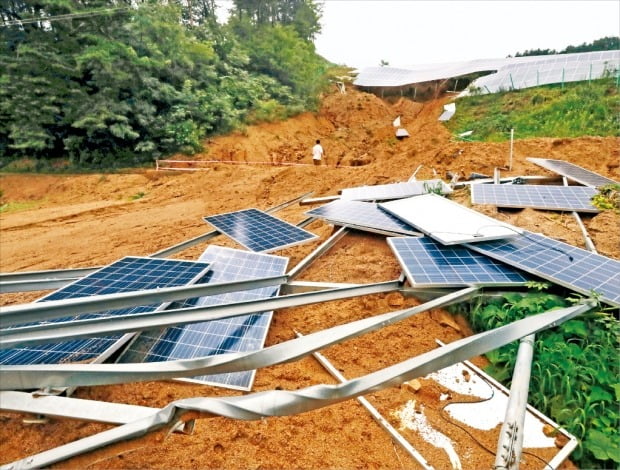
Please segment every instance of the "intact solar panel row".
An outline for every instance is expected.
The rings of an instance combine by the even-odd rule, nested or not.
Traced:
[[[262,348],[272,316],[272,311],[241,316],[229,319],[216,320],[164,329],[142,332],[122,356],[119,362],[156,362],[196,358],[234,352],[256,351]],[[210,245],[199,259],[210,264],[211,270],[198,282],[203,283],[221,283],[261,278],[281,275],[286,272],[288,258],[245,251]],[[173,303],[169,308],[184,308],[196,306],[217,305],[252,300],[264,299],[277,295],[279,286],[268,286],[262,288],[202,297],[193,299],[180,303]],[[190,380],[202,383],[221,385],[237,389],[250,390],[255,376],[255,371],[238,372],[194,377]]]
[[[479,78],[472,82],[472,86],[479,88],[484,92],[497,92],[502,90],[519,89],[555,83],[582,81],[597,79],[613,73],[620,65],[620,51],[600,51],[584,53],[566,54],[539,57],[534,60],[526,62],[509,63],[499,69],[496,73]]]
[[[86,297],[100,295],[186,285],[203,276],[209,267],[209,263],[160,259],[150,258],[126,257],[64,287],[38,300],[37,302]],[[22,364],[49,364],[91,361],[111,352],[127,339],[121,333],[113,336],[75,340],[58,343],[38,345],[28,347],[0,350],[0,364],[13,365]],[[92,318],[152,312],[160,308],[161,303],[78,315],[55,319],[43,323],[57,323]]]
[[[337,200],[330,203],[311,210],[305,213],[308,215],[323,219],[336,225],[349,226],[355,226],[355,228],[365,227],[370,231],[385,231],[407,235],[420,235],[413,227],[388,213],[380,208],[376,203],[372,203],[359,201],[351,201]]]
[[[528,207],[540,209],[586,212],[600,212],[591,202],[592,197],[597,194],[597,190],[591,187],[577,186],[522,185],[516,185],[506,184],[502,185],[492,184],[471,185],[471,201],[475,204],[492,204],[500,207],[521,208]]]
[[[204,220],[212,225],[219,231],[227,235],[248,249],[255,252],[266,252],[284,248],[298,244],[308,242],[318,238],[318,236],[256,209],[248,209],[240,211],[204,217]]]
[[[533,158],[527,158],[527,160],[537,165],[584,185],[596,188],[604,185],[617,183],[614,180],[607,178],[596,173],[566,161],[549,159]]]
[[[397,199],[424,194],[435,191],[439,191],[444,194],[452,193],[452,188],[440,179],[423,181],[414,181],[399,183],[395,183],[380,185],[365,186],[343,189],[341,195],[341,200],[377,201],[384,200]]]
[[[595,292],[601,296],[601,300],[616,306],[620,306],[620,261],[613,259],[578,248],[542,235],[524,231],[523,234],[511,239],[467,244],[468,248],[495,259],[585,295]]]
[[[403,237],[401,238],[388,238],[388,243],[393,251],[411,284],[420,287],[454,287],[470,285],[485,286],[500,286],[521,285],[528,281],[527,277],[518,270],[488,257],[476,253],[462,246],[444,246],[427,237]]]

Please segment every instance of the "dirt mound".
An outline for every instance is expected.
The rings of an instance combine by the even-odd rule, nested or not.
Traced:
[[[251,207],[264,209],[313,190],[315,196],[336,195],[341,188],[407,180],[418,168],[418,179],[458,172],[466,176],[473,172],[491,175],[494,168],[508,166],[509,144],[457,142],[437,119],[450,96],[420,104],[403,98],[393,104],[349,87],[346,94],[334,93],[324,97],[321,109],[282,122],[250,126],[242,132],[210,139],[204,152],[195,157],[206,169],[196,172],[167,172],[141,171],[125,174],[48,176],[44,175],[1,175],[2,202],[9,209],[0,214],[0,271],[5,272],[103,265],[127,255],[146,255],[209,231],[201,217]],[[63,468],[355,468],[416,468],[414,461],[394,443],[353,399],[333,406],[295,416],[244,422],[218,418],[199,420],[193,436],[157,434],[97,451],[61,464]],[[323,352],[347,378],[363,375],[435,348],[435,337],[449,343],[470,333],[461,317],[450,325],[440,309],[373,333],[332,347]],[[382,236],[352,232],[304,271],[301,280],[356,283],[394,280],[401,270]],[[384,294],[276,311],[266,342],[270,346],[295,337],[295,330],[305,333],[417,304],[416,300]],[[502,175],[548,174],[524,159],[529,156],[564,159],[619,180],[619,139],[590,137],[577,139],[542,139],[516,140],[512,170],[502,171]],[[18,414],[0,413],[0,463],[5,463],[102,430],[106,426],[56,419],[43,424],[25,425]],[[165,381],[77,389],[77,397],[161,407],[176,399],[195,396],[228,396],[242,393],[203,385]],[[584,247],[580,230],[570,214],[530,210],[503,210],[478,205],[475,209],[523,227]],[[253,390],[295,389],[319,383],[335,383],[311,356],[292,363],[259,369]],[[600,253],[620,259],[619,215],[609,212],[583,218]],[[434,423],[455,442],[466,469],[491,468],[494,460],[469,435],[440,420]],[[306,228],[320,236],[320,240],[274,253],[290,257],[291,268],[331,235],[332,227],[318,220]],[[366,397],[388,416],[389,406],[408,398],[401,389],[392,388]],[[444,452],[422,442],[415,445],[437,469],[451,465]],[[293,205],[277,215],[294,224],[304,219],[308,206]],[[325,148],[327,165],[313,167],[310,149],[318,138]],[[41,296],[40,292],[1,295],[0,304],[28,302]],[[392,122],[397,115],[411,136],[398,141]],[[204,249],[204,245],[188,249],[174,257],[195,260]],[[454,193],[453,199],[470,206],[468,191]],[[221,236],[209,243],[237,247],[233,241]],[[496,443],[497,429],[483,438]],[[211,160],[252,164],[204,163]],[[549,461],[548,449],[537,454]],[[531,458],[525,468],[537,467]],[[295,166],[271,166],[287,162]]]

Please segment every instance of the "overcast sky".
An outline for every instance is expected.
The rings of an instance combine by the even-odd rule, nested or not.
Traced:
[[[357,67],[378,66],[383,59],[391,66],[401,66],[489,58],[502,58],[528,49],[545,48],[560,50],[569,45],[576,45],[606,36],[620,36],[620,0],[519,0],[515,1],[501,0],[472,1],[468,0],[325,0],[316,2],[323,3],[322,32],[315,42],[318,53],[332,62]]]

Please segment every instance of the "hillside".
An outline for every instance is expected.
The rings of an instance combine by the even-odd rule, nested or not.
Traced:
[[[209,231],[201,217],[251,207],[264,209],[313,190],[315,197],[337,194],[341,188],[407,180],[420,164],[418,180],[458,172],[492,174],[494,168],[508,165],[508,143],[455,142],[437,119],[447,98],[421,104],[402,99],[392,104],[372,95],[348,89],[346,94],[327,94],[318,113],[307,113],[283,122],[249,126],[244,132],[218,137],[207,142],[208,151],[195,157],[199,160],[300,163],[296,166],[204,164],[206,170],[193,172],[130,171],[120,174],[82,175],[1,174],[2,201],[9,209],[0,214],[0,272],[4,272],[104,265],[126,255],[145,255]],[[63,462],[61,468],[369,468],[416,468],[414,462],[397,446],[356,401],[352,400],[301,415],[244,422],[215,417],[198,420],[193,435],[156,433]],[[450,342],[472,333],[464,319],[436,309],[395,325],[322,351],[348,379],[360,376],[435,348],[435,338]],[[398,264],[382,236],[352,232],[302,274],[301,280],[355,283],[389,281],[401,275]],[[533,157],[564,159],[620,181],[620,149],[618,138],[585,137],[517,140],[512,171],[503,171],[502,176],[546,174],[524,158]],[[296,330],[306,333],[419,303],[390,293],[277,311],[267,338],[267,346],[294,338]],[[0,413],[0,463],[6,463],[106,429],[105,425],[53,419],[43,424],[25,425],[17,414]],[[241,392],[181,382],[149,382],[112,386],[79,388],[76,397],[161,407],[176,399],[195,396],[232,396]],[[498,211],[494,206],[475,209],[519,226],[582,247],[584,240],[571,214],[530,210]],[[311,356],[295,362],[258,370],[253,390],[294,389],[334,381]],[[438,410],[432,423],[456,442],[466,469],[491,468],[494,459],[479,443],[494,449],[499,429],[471,436],[444,420]],[[620,259],[619,215],[607,212],[583,218],[599,253]],[[290,269],[332,233],[332,227],[317,220],[306,228],[321,237],[317,242],[281,250],[275,254],[290,257]],[[410,398],[405,389],[392,388],[366,396],[387,418],[398,402]],[[437,469],[450,466],[445,453],[412,436],[412,442]],[[310,148],[319,137],[326,151],[327,166],[311,166]],[[41,293],[1,294],[0,305],[28,302],[40,297]],[[309,206],[293,205],[276,215],[297,224]],[[411,137],[400,142],[394,138],[393,120],[398,114]],[[428,389],[424,404],[438,409],[439,390]],[[200,246],[183,251],[177,258],[196,259],[206,246]],[[468,193],[461,189],[452,198],[470,206]],[[227,237],[218,237],[210,243],[235,247]],[[536,459],[529,459],[525,468],[538,468]],[[549,449],[541,450],[538,457],[548,458]],[[483,366],[484,360],[477,357],[473,362]]]

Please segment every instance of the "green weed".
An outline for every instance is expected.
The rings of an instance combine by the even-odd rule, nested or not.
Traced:
[[[617,468],[620,463],[620,411],[617,404],[620,399],[620,362],[618,358],[620,323],[610,314],[600,310],[569,321],[559,326],[540,333],[536,336],[535,348],[530,387],[529,402],[546,414],[579,439],[580,444],[571,457],[580,468]],[[567,299],[545,292],[544,282],[530,285],[538,292],[522,293],[507,293],[498,298],[470,303],[466,312],[474,329],[478,331],[493,329],[528,316],[556,308],[568,306],[575,299]],[[518,343],[511,343],[487,354],[490,365],[486,371],[509,386],[515,364]]]
[[[146,194],[147,193],[141,191],[131,196],[130,197],[129,199],[132,200],[137,200],[143,198]]]

